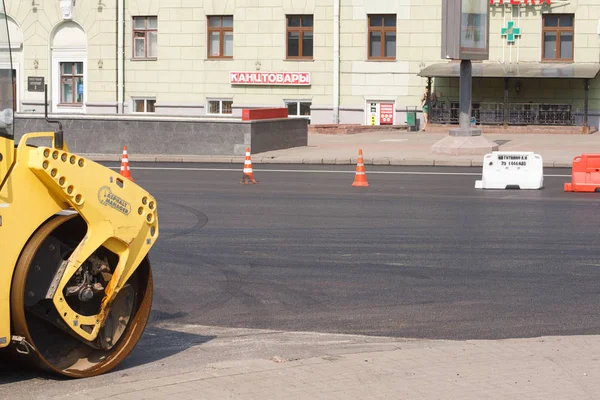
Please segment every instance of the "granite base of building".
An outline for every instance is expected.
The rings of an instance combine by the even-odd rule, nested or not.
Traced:
[[[432,154],[463,156],[464,155],[484,155],[493,151],[497,151],[499,147],[496,143],[491,141],[484,136],[447,136],[432,145],[431,150]]]
[[[331,124],[329,125],[309,125],[309,134],[322,134],[339,135],[356,134],[372,132],[379,132],[383,131],[388,132],[396,131],[401,132],[406,132],[410,129],[404,125],[400,126],[394,125],[374,126],[351,124]]]
[[[71,152],[78,153],[109,154],[120,154],[126,145],[130,154],[197,155],[230,155],[235,156],[244,155],[246,148],[250,148],[253,154],[269,151],[308,145],[308,121],[304,119],[284,119],[245,121],[232,119],[222,120],[195,118],[146,118],[119,116],[70,116],[52,115],[49,119],[61,121],[66,142]],[[24,133],[54,131],[58,129],[57,124],[48,124],[42,116],[16,116],[15,129],[15,138],[18,142]],[[30,142],[36,145],[49,145],[49,140],[35,139]]]

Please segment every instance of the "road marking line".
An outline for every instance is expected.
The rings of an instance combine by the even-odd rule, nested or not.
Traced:
[[[481,176],[481,173],[441,172],[420,172],[416,171],[412,172],[408,171],[369,171],[368,174],[381,174],[404,175],[425,175],[442,176],[446,175],[457,176]],[[219,172],[242,172],[238,169],[226,168],[202,168],[180,167],[136,167],[131,169],[132,171],[137,170],[154,170],[165,171],[169,170],[178,171],[196,171]],[[254,172],[270,172],[315,173],[332,173],[355,174],[355,170],[347,171],[325,170],[314,170],[292,169],[288,170],[282,169],[261,169],[253,168]],[[567,178],[572,176],[570,175],[544,175],[544,177],[554,177]],[[117,171],[120,167],[108,167]]]

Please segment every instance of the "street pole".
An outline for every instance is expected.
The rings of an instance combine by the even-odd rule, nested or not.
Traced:
[[[589,79],[585,79],[584,82],[585,95],[584,104],[584,122],[583,133],[589,133],[588,117],[589,109],[589,90],[590,86]]]
[[[470,60],[461,60],[460,71],[460,128],[464,130],[469,129],[470,124],[472,101],[471,97],[472,93],[472,64]]]
[[[471,60],[461,60],[460,69],[460,101],[459,128],[450,130],[450,136],[481,136],[481,130],[479,129],[471,128],[472,98],[472,64]]]

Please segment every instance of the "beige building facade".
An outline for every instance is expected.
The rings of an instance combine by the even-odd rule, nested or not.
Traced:
[[[406,109],[421,111],[424,88],[429,82],[437,100],[432,103],[432,118],[444,123],[456,123],[453,119],[458,100],[457,63],[441,58],[442,0],[40,0],[28,1],[6,0],[12,41],[17,113],[43,113],[43,84],[48,86],[51,113],[73,114],[127,114],[149,117],[155,115],[239,117],[244,107],[287,107],[290,116],[310,118],[312,124],[406,124]],[[587,108],[589,124],[597,126],[600,115],[600,1],[595,0],[491,0],[490,61],[474,64],[473,103],[478,122],[502,123],[521,112],[520,123],[580,124]],[[554,113],[550,120],[538,117],[545,110]]]

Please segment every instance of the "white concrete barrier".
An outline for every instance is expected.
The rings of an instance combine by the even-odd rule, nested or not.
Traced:
[[[530,189],[539,189],[543,188],[543,161],[541,156],[532,152],[507,152],[499,151],[484,155],[483,163],[482,180],[476,181],[475,188],[480,189],[505,189],[509,188]]]

